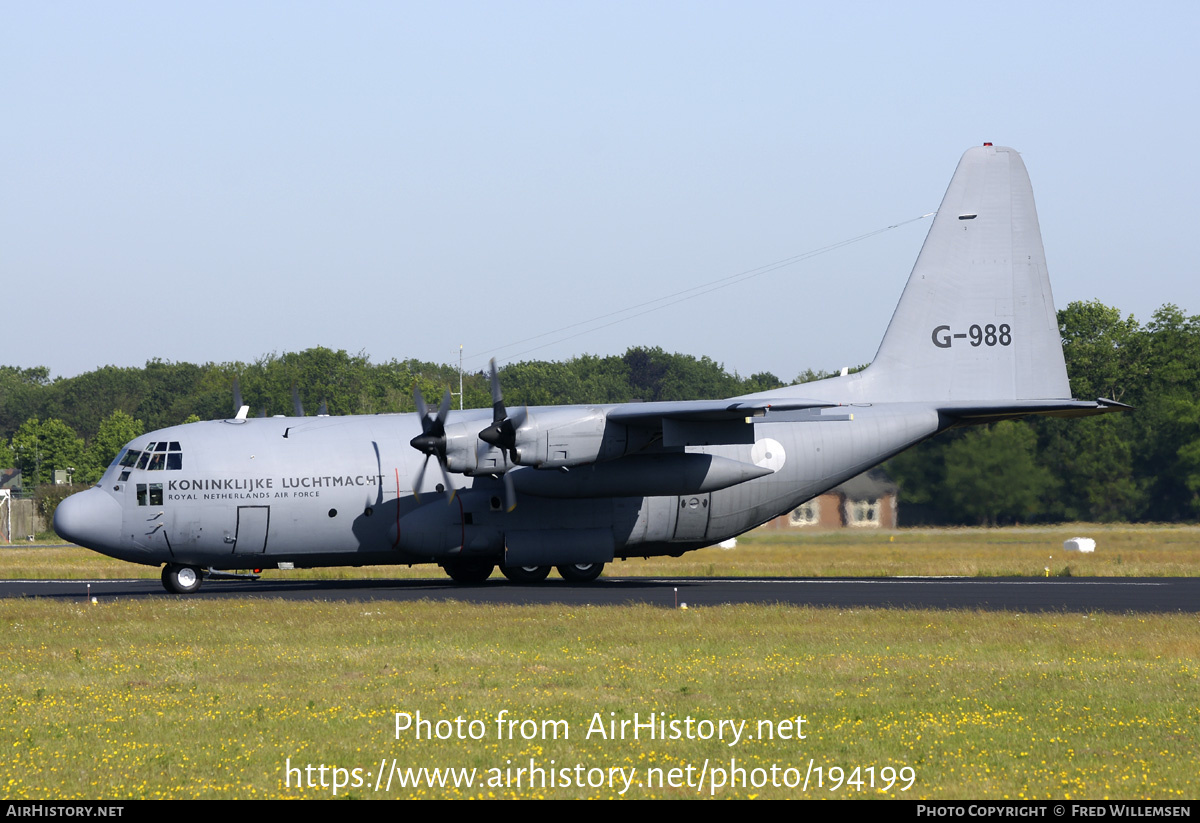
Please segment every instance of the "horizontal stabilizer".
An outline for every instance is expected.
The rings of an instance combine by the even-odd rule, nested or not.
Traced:
[[[1132,406],[1102,398],[1095,401],[1067,400],[1045,401],[1011,401],[987,404],[955,403],[943,404],[938,407],[938,412],[966,424],[987,423],[1036,415],[1066,418],[1083,417],[1130,410]]]

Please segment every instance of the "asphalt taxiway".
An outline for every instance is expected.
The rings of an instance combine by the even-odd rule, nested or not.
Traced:
[[[461,586],[444,579],[365,579],[361,580],[263,579],[256,581],[208,580],[191,598],[263,597],[297,600],[442,600],[515,605],[560,603],[568,606],[647,604],[671,609],[685,603],[690,607],[748,603],[800,605],[843,608],[970,609],[1031,612],[1200,613],[1200,578],[718,578],[714,577],[644,578],[602,577],[593,583],[576,586],[554,578],[535,585],[516,585],[497,578],[475,586]],[[96,597],[104,600],[155,597],[182,597],[166,593],[158,580],[0,580],[0,598],[41,597],[68,600]]]

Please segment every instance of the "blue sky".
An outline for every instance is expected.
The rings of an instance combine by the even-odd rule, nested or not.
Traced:
[[[883,228],[935,210],[962,151],[987,140],[1021,150],[1033,181],[1057,305],[1095,298],[1144,320],[1164,302],[1200,313],[1194,245],[1200,170],[1195,149],[1200,12],[1195,4],[731,3],[9,3],[0,11],[0,84],[6,114],[0,136],[4,362],[70,375],[108,364],[140,365],[151,357],[198,362],[240,360],[319,345],[366,353],[376,362],[402,357],[451,363],[462,343],[472,370],[499,359],[560,359],[645,345],[710,357],[743,374],[768,370],[788,380],[805,368],[835,368],[871,360],[930,222],[917,221],[727,288],[590,332],[612,320],[554,330]]]

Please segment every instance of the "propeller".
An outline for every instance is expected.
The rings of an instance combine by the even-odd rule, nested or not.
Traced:
[[[447,389],[435,417],[431,419],[419,387],[417,387],[414,394],[418,415],[422,428],[422,433],[409,441],[412,447],[425,454],[426,458],[414,480],[413,493],[418,499],[424,473],[430,457],[436,458],[443,475],[446,490],[449,494],[448,502],[453,500],[456,490],[450,479],[446,464],[446,443],[445,422],[451,405],[451,392]]]
[[[480,440],[508,454],[509,462],[516,466],[518,459],[516,447],[516,432],[527,420],[527,411],[524,407],[511,416],[507,412],[503,400],[495,359],[490,361],[490,373],[489,377],[493,404],[493,424],[479,432]],[[514,483],[511,473],[506,471],[503,475],[506,497],[506,511],[512,511],[516,505],[516,495]]]
[[[293,381],[291,388],[291,393],[293,405],[293,409],[296,417],[304,417],[304,412],[296,382]]]
[[[511,463],[515,465],[518,461],[516,446],[516,432],[524,424],[527,417],[527,410],[523,408],[510,416],[507,412],[504,404],[495,361],[493,358],[490,364],[490,383],[493,402],[493,424],[479,432],[479,438],[490,445],[500,449],[507,454]]]

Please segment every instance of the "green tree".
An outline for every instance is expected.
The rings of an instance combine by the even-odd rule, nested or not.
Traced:
[[[1200,435],[1182,445],[1177,452],[1180,461],[1183,474],[1184,484],[1191,493],[1189,504],[1194,515],[1200,515]],[[1194,418],[1200,418],[1200,405],[1194,405]]]
[[[743,381],[743,385],[739,387],[739,391],[743,393],[752,393],[772,390],[781,387],[785,385],[777,376],[770,372],[761,372],[753,374],[748,378]]]
[[[1162,522],[1194,518],[1197,514],[1197,491],[1192,485],[1192,478],[1200,469],[1192,443],[1200,439],[1200,337],[1200,316],[1187,317],[1178,307],[1168,304],[1157,310],[1141,332],[1140,353],[1143,376],[1137,392],[1131,394],[1130,402],[1137,407],[1124,421],[1129,441],[1133,444],[1135,473],[1146,487],[1145,518]]]
[[[962,430],[953,430],[926,441],[895,456],[884,465],[884,469],[901,488],[900,513],[902,525],[932,525],[961,524],[967,522],[962,513],[954,508],[946,493],[945,481],[946,467],[946,453],[949,447],[967,433]]]
[[[204,374],[204,368],[190,363],[174,363],[157,359],[146,362],[144,388],[140,404],[134,409],[117,406],[134,417],[146,421],[148,429],[152,430],[178,424],[185,418],[196,411]],[[230,394],[223,398],[225,407],[231,404]]]
[[[38,407],[44,389],[50,384],[49,369],[45,367],[22,368],[10,366],[0,366],[0,439],[10,438],[25,420],[39,414]]]
[[[1143,382],[1146,367],[1142,361],[1143,349],[1141,328],[1132,315],[1123,319],[1118,309],[1094,300],[1087,302],[1074,301],[1057,314],[1066,364],[1073,396],[1084,399],[1106,398],[1119,401],[1128,396],[1130,389]]]
[[[1134,451],[1127,434],[1129,428],[1126,416],[1111,414],[1083,420],[1042,419],[1033,424],[1042,434],[1040,439],[1044,444],[1040,452],[1045,464],[1053,467],[1057,476],[1055,500],[1046,501],[1046,512],[1057,519],[1105,522],[1136,520],[1144,509],[1146,497],[1144,483],[1139,482],[1134,471]]]
[[[55,470],[75,471],[79,469],[85,457],[84,443],[69,426],[59,419],[40,420],[35,417],[25,421],[12,439],[12,450],[16,453],[18,467],[22,470],[22,483],[27,488],[53,482]]]
[[[727,397],[740,393],[740,382],[725,371],[721,365],[707,357],[698,358],[680,354],[669,354],[658,347],[629,349],[623,358],[628,369],[630,387],[637,399],[656,401],[707,399]]]
[[[145,392],[145,370],[138,368],[120,368],[113,366],[106,366],[99,369],[67,379],[59,379],[45,390],[39,413],[44,417],[60,419],[88,441],[95,436],[106,412],[119,408],[133,415],[142,403]]]
[[[86,468],[76,475],[78,482],[89,484],[96,483],[107,467],[120,452],[124,445],[145,431],[142,421],[137,420],[117,408],[100,424],[99,431],[87,450]]]
[[[569,363],[553,363],[541,361],[530,361],[507,365],[500,373],[500,381],[507,406],[532,405],[536,406],[588,402],[582,398],[581,386],[578,376],[571,368]]]
[[[1037,435],[1024,422],[1002,421],[989,427],[970,431],[946,450],[945,491],[953,505],[967,518],[982,525],[1026,521],[1041,512],[1041,497],[1053,484],[1052,475],[1035,461]]]

